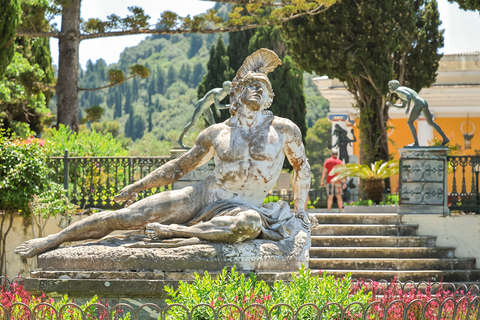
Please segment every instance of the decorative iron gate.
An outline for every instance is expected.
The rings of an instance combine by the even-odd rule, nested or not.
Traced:
[[[118,209],[123,207],[123,204],[118,204],[114,202],[114,196],[124,187],[142,178],[160,166],[169,161],[172,157],[68,157],[68,151],[65,151],[64,157],[53,157],[49,158],[49,163],[54,171],[54,175],[53,180],[58,183],[63,183],[65,188],[68,192],[72,202],[83,208]],[[155,188],[144,191],[138,194],[138,199],[142,199],[149,196],[166,190],[170,190],[173,186],[169,185],[161,188]]]
[[[457,210],[465,212],[474,212],[479,215],[480,211],[479,183],[480,163],[480,156],[448,156],[449,173],[448,176],[449,182],[448,199],[448,203],[450,210]]]

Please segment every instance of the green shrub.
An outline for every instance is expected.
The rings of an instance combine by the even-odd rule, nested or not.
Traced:
[[[28,204],[34,195],[39,195],[48,189],[50,185],[49,180],[52,170],[48,168],[46,161],[46,149],[37,143],[31,143],[25,144],[18,140],[7,139],[5,130],[0,132],[0,209],[12,211],[17,210],[25,217],[29,216],[30,212]]]
[[[77,133],[73,132],[63,125],[60,125],[58,129],[53,128],[45,131],[45,138],[49,144],[49,156],[63,156],[65,149],[67,149],[70,157],[79,156],[127,156],[127,150],[122,147],[121,143],[114,139],[111,133],[103,134],[94,130],[90,131],[84,130]]]
[[[272,202],[277,202],[281,199],[277,196],[269,195],[264,199],[264,204]]]
[[[290,305],[296,310],[303,304],[312,303],[320,309],[330,302],[335,302],[344,307],[355,301],[365,305],[371,300],[371,293],[367,293],[361,287],[357,292],[351,293],[351,279],[350,274],[341,279],[336,279],[332,276],[322,275],[316,275],[312,276],[310,270],[302,266],[299,271],[298,276],[293,273],[291,282],[287,283],[276,281],[272,287],[268,285],[263,281],[257,281],[256,276],[252,273],[247,277],[243,274],[238,273],[233,267],[229,273],[225,268],[220,275],[214,278],[206,271],[202,278],[196,273],[194,282],[190,284],[181,281],[177,291],[167,285],[165,289],[172,299],[166,300],[169,305],[176,303],[182,304],[191,310],[196,305],[203,303],[208,304],[216,309],[226,304],[231,303],[236,305],[243,309],[247,306],[256,303],[265,306],[269,312],[275,305],[285,303]],[[191,319],[209,319],[213,318],[211,310],[207,308],[197,308],[193,314]],[[263,319],[265,315],[265,309],[258,307],[252,307],[247,310],[249,319]],[[276,307],[272,313],[272,319],[293,318],[288,309]],[[299,314],[298,319],[312,319],[316,313],[314,307],[303,307]],[[238,318],[238,309],[227,307],[223,309],[218,318]],[[185,312],[179,306],[171,309],[169,313],[170,319],[181,319],[185,317]],[[331,319],[340,316],[340,310],[336,307],[326,308],[323,319]],[[357,313],[361,310],[358,305],[349,308],[351,313]]]

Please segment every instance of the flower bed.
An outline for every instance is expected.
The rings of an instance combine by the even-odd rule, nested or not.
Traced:
[[[22,285],[15,282],[10,286],[3,286],[0,290],[0,319],[30,319],[33,314],[35,319],[113,319],[118,320],[145,319],[147,313],[141,313],[148,309],[148,319],[153,315],[159,319],[249,319],[253,320],[268,319],[404,319],[479,319],[479,309],[478,286],[472,286],[469,291],[465,285],[458,289],[450,285],[424,283],[419,285],[408,283],[403,285],[394,279],[390,284],[383,282],[352,280],[349,275],[339,279],[323,274],[312,275],[309,269],[300,268],[298,275],[292,275],[292,281],[288,282],[277,281],[271,287],[262,281],[257,281],[253,273],[246,276],[233,270],[224,270],[218,277],[213,277],[207,272],[202,276],[197,274],[193,283],[180,282],[178,289],[164,287],[172,299],[167,300],[168,307],[163,310],[155,304],[144,304],[137,309],[125,304],[118,304],[110,308],[106,300],[102,303],[97,297],[80,306],[66,296],[56,302],[51,298],[44,295],[37,297],[25,291]]]

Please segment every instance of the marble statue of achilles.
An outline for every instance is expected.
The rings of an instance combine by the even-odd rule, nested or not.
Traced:
[[[114,200],[118,202],[127,201],[125,208],[115,211],[105,211],[94,214],[71,225],[58,233],[27,241],[16,248],[15,252],[24,257],[31,257],[70,241],[101,238],[116,230],[145,229],[147,236],[153,239],[185,238],[194,237],[208,241],[234,243],[259,238],[277,241],[290,237],[292,223],[297,217],[306,225],[316,224],[316,219],[305,212],[304,208],[311,177],[299,128],[290,120],[274,116],[268,111],[274,96],[267,74],[282,62],[274,52],[267,49],[261,49],[246,58],[233,80],[230,95],[230,118],[222,123],[212,125],[201,132],[192,148],[181,156],[161,166],[140,180],[122,189]],[[159,193],[134,203],[138,192],[151,188],[164,186],[172,183],[190,171],[208,162],[213,156],[215,161],[215,171],[204,180],[182,189]],[[289,205],[283,201],[262,205],[265,197],[274,185],[281,171],[285,155],[293,168],[294,215],[290,211]]]

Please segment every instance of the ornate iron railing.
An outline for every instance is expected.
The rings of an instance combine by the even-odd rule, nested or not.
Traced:
[[[311,189],[309,192],[309,198],[310,204],[316,208],[327,208],[327,201],[328,197],[326,192],[326,188],[321,188],[319,189]],[[289,190],[285,191],[274,190],[268,194],[266,198],[269,202],[273,201],[282,200],[290,203],[293,207],[294,195],[293,191]],[[344,191],[343,199],[344,205],[348,205],[348,203],[367,199],[366,195],[364,190],[354,189],[348,189]],[[384,202],[390,197],[398,197],[398,193],[391,193],[387,190],[384,195]],[[336,206],[337,205],[337,201],[334,199],[333,205]]]
[[[114,203],[113,197],[124,187],[142,178],[153,170],[169,161],[171,157],[69,157],[66,150],[64,157],[53,157],[49,158],[49,164],[54,171],[53,180],[58,183],[63,183],[65,189],[68,190],[72,203],[76,204],[83,208],[118,209],[124,206],[121,204]],[[138,199],[142,199],[146,197],[173,188],[169,185],[162,188],[156,188],[143,191],[138,195]]]
[[[449,184],[448,197],[448,204],[451,210],[457,210],[465,212],[474,212],[479,215],[480,211],[479,183],[480,163],[480,156],[448,156],[449,174],[448,173]]]
[[[376,291],[369,303],[356,301],[342,304],[335,302],[329,302],[319,305],[312,303],[307,303],[294,307],[285,303],[276,304],[268,307],[258,303],[241,306],[233,304],[226,304],[215,307],[210,304],[199,304],[188,307],[182,304],[171,304],[163,308],[153,303],[146,303],[136,307],[123,303],[118,303],[112,306],[96,303],[81,306],[74,303],[64,303],[55,307],[53,303],[38,303],[33,307],[21,302],[12,303],[7,306],[0,304],[0,319],[73,319],[110,319],[114,320],[129,319],[133,320],[142,319],[211,319],[215,320],[220,319],[293,319],[336,319],[340,320],[349,319],[409,319],[480,319],[480,304],[479,289],[478,285],[472,285],[468,288],[465,284],[457,285],[450,283],[433,283],[408,281],[404,283],[381,280],[377,284]],[[352,285],[363,288],[368,291],[372,289],[373,280],[360,281],[353,279]],[[0,277],[0,286],[3,292],[8,294],[10,289],[10,281],[4,277]],[[436,297],[440,289],[451,294],[447,297]],[[394,296],[381,300],[381,298],[390,295],[392,288],[396,290]],[[23,278],[17,277],[11,283],[21,282]],[[418,293],[423,293],[423,297],[419,298]]]

